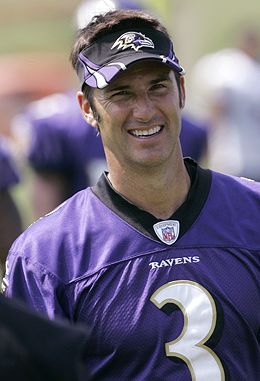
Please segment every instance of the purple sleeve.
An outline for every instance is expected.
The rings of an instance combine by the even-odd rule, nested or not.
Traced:
[[[24,302],[29,307],[53,319],[58,316],[61,318],[66,317],[60,305],[60,298],[65,298],[62,295],[62,284],[56,276],[39,263],[32,259],[24,253],[22,255],[18,255],[11,250],[6,263],[6,273],[2,285],[2,289],[6,296],[15,298]],[[31,250],[38,250],[32,247]]]
[[[198,161],[202,158],[205,153],[207,149],[208,136],[207,127],[203,125],[198,124],[190,120],[186,116],[182,118],[182,127],[180,137],[181,144],[184,157],[190,157],[196,161]]]
[[[4,141],[0,141],[0,191],[8,188],[14,185],[19,182],[19,177],[17,169],[6,146]]]

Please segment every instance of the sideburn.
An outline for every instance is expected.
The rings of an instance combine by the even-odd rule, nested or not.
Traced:
[[[179,107],[182,108],[183,108],[183,104],[181,96],[181,92],[180,81],[180,76],[177,74],[175,74],[176,81],[178,89],[179,95]]]

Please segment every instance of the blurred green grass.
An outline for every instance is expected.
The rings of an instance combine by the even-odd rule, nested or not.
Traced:
[[[1,38],[0,47],[0,54],[16,53],[37,51],[60,52],[65,52],[68,48],[68,44],[71,39],[71,31],[66,20],[61,20],[59,19],[54,22],[53,20],[31,21],[19,27],[20,33],[18,32],[16,28],[11,28],[8,25],[0,26],[0,32],[1,36],[9,36],[6,38]]]
[[[235,0],[226,1],[222,0],[215,1],[203,0],[139,0],[139,3],[151,9],[163,19],[175,39],[176,49],[183,58],[186,67],[191,66],[198,57],[207,52],[232,44],[236,32],[240,25],[259,25],[260,15],[260,0],[249,0],[245,2],[239,2]],[[38,0],[0,0],[1,11],[0,16],[0,54],[18,52],[42,50],[68,53],[71,46],[73,29],[72,16],[80,0],[46,0],[42,2]]]
[[[0,0],[1,11],[0,14],[0,31],[1,35],[0,44],[0,54],[44,50],[61,52],[67,49],[71,41],[72,31],[72,15],[74,10],[79,3],[79,0],[63,0],[62,2],[57,0],[46,0],[43,2],[36,0]]]

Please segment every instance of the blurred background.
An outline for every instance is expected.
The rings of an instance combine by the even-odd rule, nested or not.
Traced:
[[[249,0],[245,2],[239,2],[235,0],[224,1],[192,0],[137,0],[137,2],[153,10],[163,19],[174,38],[176,50],[189,75],[189,70],[199,57],[208,52],[232,45],[235,41],[238,31],[246,26],[253,25],[260,29],[260,2],[256,0]],[[35,0],[0,0],[1,9],[0,16],[0,54],[3,56],[7,54],[27,54],[32,52],[47,56],[45,62],[53,55],[51,65],[59,61],[61,71],[66,70],[70,71],[70,67],[66,67],[68,63],[68,56],[71,46],[73,31],[72,15],[79,2],[78,0],[46,0],[42,2]]]
[[[69,62],[69,55],[74,33],[73,16],[74,11],[80,2],[76,0],[46,0],[42,2],[35,0],[0,0],[1,9],[0,16],[0,92],[1,134],[9,136],[10,132],[10,121],[13,116],[21,111],[26,103],[56,92],[63,92],[78,84]],[[190,74],[199,58],[208,53],[234,45],[241,30],[253,26],[260,34],[260,2],[256,0],[249,0],[245,2],[239,2],[235,0],[223,1],[195,0],[139,0],[140,5],[147,7],[164,21],[173,37],[177,54],[181,59],[181,64],[186,70],[187,104],[189,105]],[[25,227],[32,221],[30,201],[26,194],[29,174],[23,169],[22,182],[11,190],[23,217]]]

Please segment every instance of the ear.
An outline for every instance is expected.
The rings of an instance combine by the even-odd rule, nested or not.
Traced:
[[[84,92],[78,91],[77,94],[77,98],[83,117],[87,123],[96,128],[98,127],[98,124],[94,117],[92,109],[91,109],[89,101],[86,99],[83,93]]]
[[[180,107],[183,109],[185,105],[186,96],[185,91],[185,83],[184,76],[181,76],[180,79]]]

